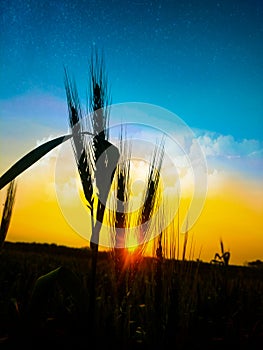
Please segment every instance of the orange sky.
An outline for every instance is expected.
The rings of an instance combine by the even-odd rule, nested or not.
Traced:
[[[216,252],[220,252],[220,238],[222,238],[226,249],[231,251],[230,263],[242,265],[244,262],[259,259],[263,260],[263,187],[261,181],[242,176],[242,174],[228,171],[214,173],[208,176],[208,190],[204,206],[200,216],[189,232],[189,241],[193,240],[195,249],[193,258],[197,259],[201,250],[201,260],[210,261]],[[43,242],[54,243],[76,247],[89,246],[89,241],[73,230],[68,219],[63,214],[57,200],[57,193],[54,186],[57,150],[54,150],[39,162],[19,176],[17,195],[10,227],[7,237],[7,241]],[[89,220],[81,215],[82,224],[81,229],[86,228],[90,232]],[[4,201],[7,185],[0,193],[2,204]],[[182,217],[186,207],[182,201],[181,208]],[[70,188],[65,191],[70,199]],[[180,240],[182,244],[184,235],[180,233]],[[75,217],[75,222],[79,219]]]

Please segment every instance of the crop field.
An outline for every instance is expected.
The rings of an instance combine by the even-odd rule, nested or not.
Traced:
[[[122,271],[116,271],[112,252],[99,252],[98,257],[95,302],[92,306],[92,318],[90,314],[91,249],[79,249],[45,244],[5,242],[1,252],[0,287],[0,348],[17,348],[23,346],[43,347],[58,346],[80,349],[114,346],[118,349],[152,349],[156,348],[191,349],[261,349],[263,342],[263,286],[262,269],[258,267],[226,266],[209,264],[199,261],[158,260],[157,258],[145,258],[135,261],[130,257]]]

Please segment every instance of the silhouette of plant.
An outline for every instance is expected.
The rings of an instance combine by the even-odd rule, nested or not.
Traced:
[[[70,79],[65,69],[65,85],[68,105],[69,121],[73,136],[72,140],[72,144],[79,173],[85,197],[87,202],[87,206],[90,210],[91,214],[91,238],[90,245],[92,252],[92,268],[90,298],[90,317],[93,318],[95,299],[96,270],[100,231],[102,226],[105,212],[105,206],[119,158],[119,152],[117,148],[108,141],[108,130],[109,106],[110,98],[108,90],[103,58],[99,58],[98,51],[92,53],[90,64],[90,91],[87,108],[88,116],[88,120],[92,128],[92,133],[95,137],[88,139],[85,134],[87,126],[87,121],[83,116],[75,82]]]
[[[12,180],[7,189],[6,199],[5,200],[2,217],[0,229],[0,249],[3,247],[7,234],[10,225],[14,204],[14,203],[16,195],[16,191],[17,187],[16,180]]]
[[[230,252],[224,250],[224,245],[222,239],[220,240],[221,254],[221,255],[218,253],[215,254],[214,259],[211,260],[210,263],[215,264],[217,264],[227,266],[229,265],[230,256]]]

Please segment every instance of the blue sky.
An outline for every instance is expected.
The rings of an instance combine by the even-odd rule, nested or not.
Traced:
[[[146,102],[166,108],[181,117],[190,127],[217,132],[224,135],[231,135],[238,141],[245,139],[262,139],[263,97],[263,4],[261,0],[187,1],[49,1],[42,2],[19,0],[12,0],[7,2],[1,1],[1,32],[0,83],[1,119],[5,118],[3,112],[12,114],[12,110],[7,108],[8,102],[20,96],[25,96],[30,108],[36,96],[53,96],[66,102],[63,78],[63,68],[65,64],[76,79],[80,95],[85,98],[88,76],[88,62],[92,46],[104,50],[113,103],[126,102]],[[43,110],[36,118],[43,119],[44,124],[54,124],[54,118],[48,119]],[[31,116],[20,111],[18,117],[30,120]],[[61,120],[61,127],[65,127],[65,121]]]

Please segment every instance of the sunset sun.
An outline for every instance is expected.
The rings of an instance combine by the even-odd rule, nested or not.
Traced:
[[[130,234],[126,239],[126,247],[129,253],[136,253],[134,252],[138,249],[139,245],[138,239],[135,234]]]

